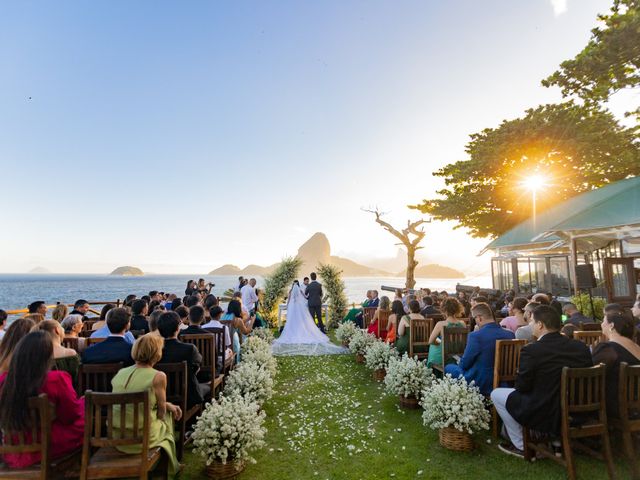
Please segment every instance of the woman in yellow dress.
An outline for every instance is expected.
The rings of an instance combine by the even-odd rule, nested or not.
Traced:
[[[161,336],[153,335],[144,335],[135,342],[132,351],[132,357],[136,363],[129,367],[121,369],[112,380],[113,393],[138,392],[148,390],[151,411],[149,448],[162,447],[169,460],[169,475],[175,475],[180,468],[177,458],[174,434],[173,420],[179,420],[182,414],[181,408],[166,401],[166,393],[167,379],[164,373],[154,369],[153,366],[161,359],[164,341]],[[141,452],[141,445],[116,447],[122,452],[133,454]],[[126,429],[133,429],[133,408],[127,407],[126,418]],[[119,422],[120,414],[117,405],[114,409],[114,428],[117,432],[120,427]],[[139,418],[140,426],[143,418]]]

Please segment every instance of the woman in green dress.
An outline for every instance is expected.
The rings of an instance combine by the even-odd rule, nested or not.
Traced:
[[[424,317],[420,313],[420,303],[416,300],[411,300],[408,304],[409,314],[402,316],[397,326],[396,341],[395,346],[401,356],[405,353],[409,353],[410,329],[410,324],[411,320],[416,319],[424,320]],[[417,352],[424,350],[415,350]]]
[[[173,476],[180,471],[175,444],[173,420],[179,420],[182,414],[181,408],[166,401],[166,393],[167,379],[164,373],[154,369],[153,366],[161,359],[164,341],[160,335],[144,335],[137,339],[132,350],[132,356],[136,363],[129,367],[121,369],[112,380],[113,393],[138,392],[148,390],[151,410],[149,448],[161,447],[169,459],[169,474]],[[113,420],[116,439],[119,435],[120,423],[120,412],[118,406],[114,407]],[[117,448],[124,453],[135,454],[141,452],[142,445],[118,446]],[[132,429],[134,423],[133,408],[127,407],[126,418],[126,429]],[[139,418],[140,426],[143,419]]]
[[[459,318],[464,312],[464,307],[455,297],[446,297],[443,301],[440,307],[442,314],[446,316],[445,320],[437,322],[429,338],[429,350],[427,362],[427,367],[431,367],[434,365],[442,365],[442,353],[441,338],[445,327],[462,327],[467,325]]]

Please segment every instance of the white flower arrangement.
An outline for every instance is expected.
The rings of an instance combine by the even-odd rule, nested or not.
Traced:
[[[273,380],[267,368],[263,367],[252,361],[245,360],[232,370],[223,392],[224,397],[242,397],[246,400],[255,402],[260,406],[273,395]]]
[[[375,370],[386,369],[389,363],[391,357],[397,357],[398,353],[397,350],[387,343],[380,341],[376,341],[365,351],[365,363],[368,368]]]
[[[255,459],[250,456],[250,451],[260,448],[264,445],[264,438],[266,431],[263,425],[266,416],[265,412],[260,412],[258,404],[239,397],[222,397],[219,402],[215,401],[207,404],[203,413],[198,418],[192,437],[195,448],[194,452],[205,459],[207,465],[217,461],[224,463],[234,462],[237,469],[241,468],[244,463],[249,462],[255,463]]]
[[[262,367],[266,369],[271,377],[274,378],[277,373],[277,361],[270,350],[254,349],[242,354],[242,363],[246,362],[255,363]]]
[[[453,378],[448,373],[443,379],[434,381],[431,386],[425,389],[422,395],[421,405],[424,409],[423,416],[423,424],[433,429],[439,429],[449,427],[472,434],[476,431],[489,429],[490,415],[485,405],[485,399],[473,382],[469,385],[463,377]]]
[[[341,323],[336,330],[336,339],[340,342],[344,344],[349,344],[350,340],[356,333],[358,329],[354,323],[350,321],[346,321],[348,322]]]
[[[252,331],[250,336],[254,336],[259,338],[270,344],[271,343],[272,343],[274,339],[274,335],[273,331],[269,328],[265,328],[261,327],[260,328],[256,328]]]
[[[386,390],[391,394],[404,396],[405,398],[413,396],[419,399],[423,391],[429,387],[433,381],[433,376],[431,370],[426,367],[425,363],[419,361],[411,358],[405,353],[402,358],[390,357],[386,372],[385,381],[384,379]]]
[[[244,340],[241,346],[241,350],[242,358],[255,352],[260,351],[265,352],[271,354],[272,351],[271,346],[268,342],[257,336],[247,336]]]
[[[356,333],[352,336],[349,344],[349,348],[351,353],[364,355],[366,351],[373,343],[377,341],[375,336],[364,331],[360,329],[357,329]]]

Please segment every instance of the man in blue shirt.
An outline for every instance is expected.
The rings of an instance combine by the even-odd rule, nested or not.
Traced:
[[[126,310],[127,314],[129,315],[127,323],[127,327],[125,332],[123,332],[123,337],[125,341],[131,345],[135,344],[135,338],[129,330],[130,325],[129,321],[131,316],[127,309],[120,307],[122,308],[114,309],[110,310],[107,314],[106,321],[105,325],[97,330],[91,334],[91,338],[106,338],[112,335],[112,333],[109,327],[109,319],[113,313],[111,313],[115,310]]]
[[[471,315],[475,320],[479,330],[469,333],[466,347],[459,364],[453,364],[445,366],[445,372],[455,378],[463,375],[469,384],[473,380],[483,395],[490,395],[493,385],[493,377],[495,354],[495,345],[497,340],[514,339],[513,332],[501,328],[495,319],[489,305],[482,303],[478,303],[471,309]]]

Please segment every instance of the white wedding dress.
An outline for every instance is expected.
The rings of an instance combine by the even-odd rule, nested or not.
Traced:
[[[308,309],[307,301],[299,285],[295,284],[290,291],[287,309],[287,320],[280,337],[273,342],[272,349],[274,355],[318,355],[347,353],[347,350],[332,343],[327,335],[321,332],[315,323]]]

